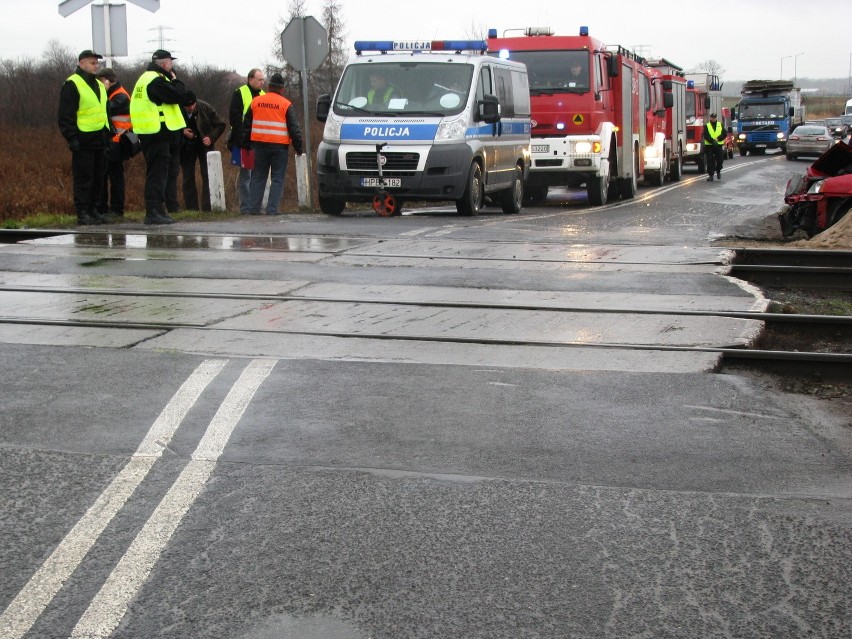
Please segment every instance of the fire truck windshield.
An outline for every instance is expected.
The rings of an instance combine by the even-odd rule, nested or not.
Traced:
[[[524,63],[528,70],[531,95],[554,93],[587,93],[590,89],[589,54],[587,50],[561,50],[547,51],[513,50],[508,53],[494,54]]]

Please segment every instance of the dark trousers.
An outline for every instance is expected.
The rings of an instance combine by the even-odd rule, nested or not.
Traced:
[[[267,178],[271,181],[265,214],[272,215],[279,214],[278,206],[283,195],[288,158],[289,145],[257,142],[253,144],[254,154],[254,167],[251,174],[249,206],[249,214],[260,214]]]
[[[139,136],[141,141],[146,164],[146,176],[144,194],[147,215],[162,213],[166,211],[175,212],[179,210],[179,203],[177,197],[177,179],[180,171],[179,138],[175,132],[162,132],[155,134],[145,134]]]
[[[706,159],[707,171],[708,176],[713,176],[721,171],[724,158],[724,149],[722,145],[704,145],[704,151]]]
[[[107,161],[106,171],[104,177],[100,205],[97,212],[104,213],[110,212],[118,215],[124,215],[125,207],[125,182],[124,161]]]
[[[88,214],[94,213],[100,205],[104,175],[106,164],[106,148],[96,148],[94,149],[83,149],[72,152],[73,200],[75,211],[78,215],[83,213]]]
[[[199,144],[185,144],[180,150],[183,195],[185,208],[191,210],[211,211],[207,158],[207,154],[210,148]],[[199,210],[199,202],[196,178],[196,164],[200,165],[202,191],[201,196],[201,207]]]

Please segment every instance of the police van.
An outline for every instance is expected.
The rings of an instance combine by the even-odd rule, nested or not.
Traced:
[[[371,202],[375,211],[383,215],[400,215],[403,201],[454,201],[459,214],[477,215],[487,197],[501,205],[504,212],[517,214],[523,201],[523,187],[529,167],[530,123],[530,97],[526,68],[522,63],[486,56],[487,44],[483,41],[432,41],[428,42],[360,41],[355,43],[356,55],[347,62],[334,95],[323,95],[318,99],[317,118],[326,124],[317,157],[318,193],[321,210],[328,215],[341,215],[347,202]]]

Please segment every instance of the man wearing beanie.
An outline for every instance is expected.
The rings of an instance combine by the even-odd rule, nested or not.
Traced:
[[[213,106],[202,100],[197,99],[193,91],[187,91],[183,106],[187,126],[183,131],[180,158],[182,178],[182,187],[185,209],[192,210],[210,211],[211,207],[207,158],[207,152],[214,150],[216,142],[225,130],[226,124],[220,117]],[[196,163],[200,165],[202,188],[200,210],[196,179]]]
[[[267,179],[271,175],[271,183],[266,210],[266,215],[279,215],[278,207],[283,193],[289,148],[292,143],[297,156],[303,154],[303,141],[298,118],[290,101],[284,97],[284,77],[277,72],[269,79],[269,92],[253,98],[243,122],[243,133],[242,148],[254,149],[254,166],[251,176],[248,214],[259,215]]]

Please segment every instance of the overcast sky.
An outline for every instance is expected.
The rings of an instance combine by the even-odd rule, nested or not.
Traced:
[[[344,22],[350,44],[357,39],[423,39],[468,37],[494,27],[502,34],[504,30],[543,25],[551,26],[558,35],[577,34],[580,25],[588,25],[591,33],[610,45],[620,44],[648,57],[665,57],[688,70],[709,59],[716,59],[725,70],[722,79],[739,80],[789,78],[849,78],[852,55],[852,3],[848,0],[720,0],[713,2],[610,0],[487,0],[342,0]],[[159,47],[160,33],[179,64],[204,63],[245,74],[249,69],[272,61],[271,50],[287,11],[288,0],[161,0],[159,11],[152,13],[127,1],[128,40],[130,57],[141,57]],[[91,6],[86,6],[65,19],[58,14],[59,0],[0,0],[4,15],[0,23],[0,58],[40,57],[51,38],[78,51],[92,46]],[[308,14],[321,18],[322,0],[307,0]]]

